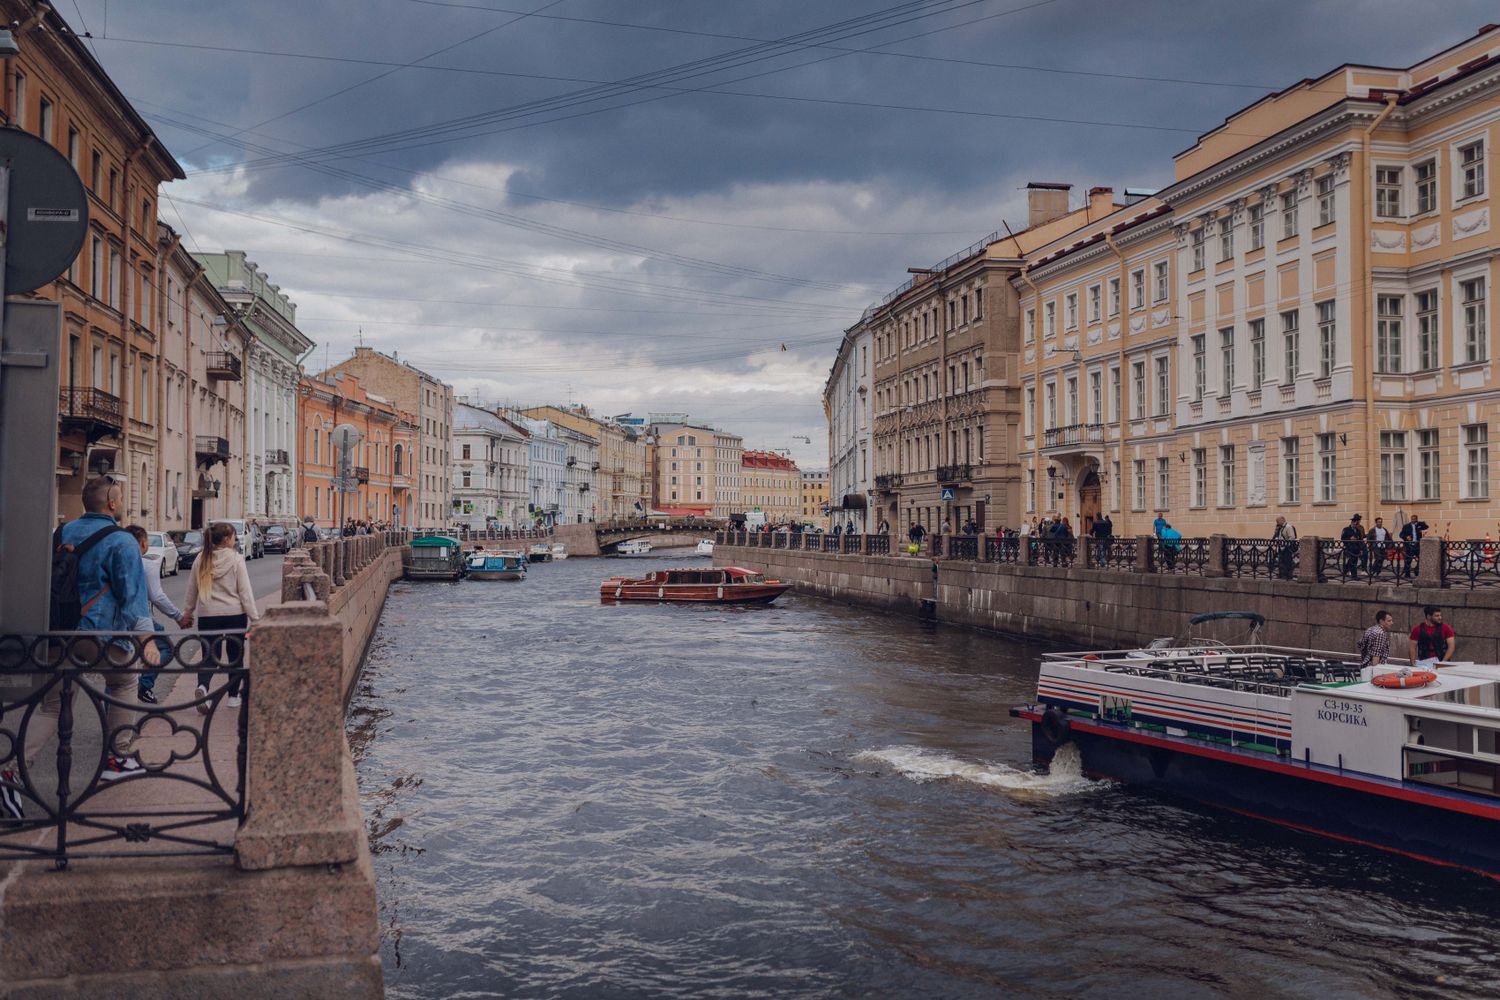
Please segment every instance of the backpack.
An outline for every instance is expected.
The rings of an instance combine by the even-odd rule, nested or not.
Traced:
[[[316,542],[318,539],[318,535],[314,526],[310,524],[304,527],[302,539],[305,542]]]
[[[51,571],[49,628],[53,631],[76,630],[84,615],[109,587],[107,582],[104,589],[84,603],[79,592],[78,568],[82,557],[98,543],[111,534],[125,530],[116,524],[99,530],[76,546],[63,544],[61,526],[54,533],[54,547]]]

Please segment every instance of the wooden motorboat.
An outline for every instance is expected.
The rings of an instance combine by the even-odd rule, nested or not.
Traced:
[[[600,590],[601,601],[608,603],[632,601],[640,602],[714,603],[723,604],[768,604],[790,588],[791,584],[769,579],[757,571],[738,567],[708,569],[694,568],[676,568],[653,571],[643,578],[612,577],[602,582]]]
[[[536,563],[543,562],[550,562],[553,558],[552,546],[549,543],[539,542],[531,545],[528,550],[530,562]]]
[[[527,574],[528,562],[526,554],[517,550],[478,550],[471,553],[465,560],[465,571],[469,578],[482,581],[501,580],[524,580]]]

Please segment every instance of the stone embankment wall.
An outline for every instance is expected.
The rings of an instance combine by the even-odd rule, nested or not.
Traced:
[[[1500,589],[1315,582],[1141,573],[1101,569],[1065,568],[916,557],[825,553],[718,544],[714,564],[752,567],[795,584],[796,590],[830,599],[912,614],[935,613],[937,620],[1092,648],[1130,647],[1161,636],[1184,634],[1190,616],[1209,611],[1253,611],[1267,617],[1265,637],[1269,643],[1336,651],[1351,650],[1359,632],[1371,624],[1378,609],[1392,610],[1402,635],[1420,620],[1423,604],[1440,605],[1459,636],[1458,657],[1467,660],[1500,663]],[[1405,656],[1405,640],[1393,635],[1393,655]]]
[[[282,600],[287,601],[303,600],[309,584],[319,600],[327,601],[329,613],[343,625],[342,686],[345,704],[351,695],[366,651],[379,621],[390,583],[401,577],[404,547],[401,535],[395,532],[310,544],[289,554],[283,573]]]

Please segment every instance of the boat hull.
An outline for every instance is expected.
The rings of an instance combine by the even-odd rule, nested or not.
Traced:
[[[708,585],[680,584],[674,585],[618,584],[607,582],[601,586],[601,601],[609,602],[740,604],[769,604],[791,587],[781,583],[772,585],[760,584]]]
[[[1075,717],[1069,720],[1068,739],[1078,747],[1085,773],[1155,790],[1303,832],[1359,844],[1432,863],[1463,868],[1500,878],[1500,798],[1492,804],[1441,790],[1255,752]],[[1011,714],[1032,721],[1033,755],[1038,762],[1049,762],[1056,748],[1043,725],[1039,706],[1014,709]]]
[[[526,579],[526,572],[522,570],[471,570],[467,573],[469,579],[480,581],[517,581]]]

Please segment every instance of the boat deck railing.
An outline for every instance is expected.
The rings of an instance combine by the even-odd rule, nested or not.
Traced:
[[[1362,679],[1359,663],[1347,661],[1343,653],[1260,645],[1248,646],[1217,646],[1195,649],[1136,649],[1044,654],[1043,660],[1108,672],[1289,698],[1292,690],[1303,684],[1352,683]]]

